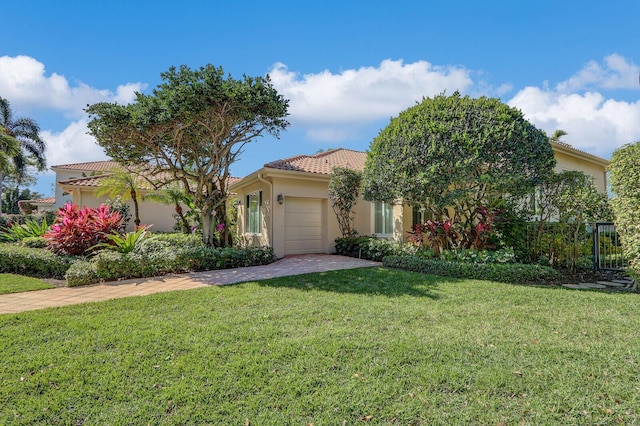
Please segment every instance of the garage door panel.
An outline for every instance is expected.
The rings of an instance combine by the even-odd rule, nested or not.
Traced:
[[[298,213],[293,214],[289,213],[286,217],[286,223],[287,227],[311,227],[313,226],[318,227],[322,226],[322,214]]]
[[[323,253],[323,201],[319,199],[293,198],[287,197],[285,201],[285,254]]]

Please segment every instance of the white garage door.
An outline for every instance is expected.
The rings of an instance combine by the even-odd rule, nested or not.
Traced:
[[[312,253],[320,253],[324,252],[323,243],[323,201],[318,199],[287,197],[285,200],[285,255]]]

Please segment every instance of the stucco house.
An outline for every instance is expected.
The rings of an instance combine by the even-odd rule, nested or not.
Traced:
[[[55,202],[50,206],[54,211],[71,201],[77,205],[95,208],[106,201],[107,196],[96,196],[100,180],[109,175],[110,172],[120,166],[116,161],[98,161],[51,166],[51,168],[56,174],[56,185]],[[140,201],[139,206],[140,219],[143,224],[152,225],[152,231],[171,232],[176,221],[173,217],[174,207],[149,201]],[[144,195],[153,189],[141,183],[140,194]],[[133,215],[133,202],[129,200],[126,202],[129,206]],[[133,219],[128,224],[129,230],[133,230],[134,226]]]
[[[242,242],[249,245],[271,245],[278,257],[307,253],[334,253],[334,241],[340,234],[337,221],[328,197],[328,184],[333,167],[345,167],[361,171],[364,167],[367,153],[345,149],[336,149],[313,155],[300,155],[268,163],[258,170],[231,185],[229,189],[238,195],[238,233]],[[372,234],[402,241],[414,225],[423,219],[423,213],[408,205],[392,205],[380,202],[370,202],[360,199],[355,208],[355,229],[362,235]],[[606,192],[607,184],[606,169],[609,161],[574,148],[568,144],[551,142],[557,162],[556,171],[569,170],[581,171],[592,176],[599,191]]]

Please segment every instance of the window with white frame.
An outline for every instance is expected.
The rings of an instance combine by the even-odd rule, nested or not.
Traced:
[[[262,199],[262,191],[258,191],[247,195],[246,200],[246,208],[247,212],[246,217],[246,233],[255,234],[261,233],[262,227],[261,213]]]
[[[393,232],[393,225],[392,204],[385,202],[375,202],[374,221],[374,233],[381,235],[391,235]]]

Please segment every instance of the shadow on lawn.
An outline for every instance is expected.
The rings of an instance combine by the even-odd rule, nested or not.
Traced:
[[[381,295],[392,297],[406,295],[439,299],[440,296],[437,291],[437,287],[440,282],[450,282],[456,280],[407,272],[399,270],[383,268],[378,268],[364,268],[330,271],[269,279],[255,282],[258,285],[268,287],[284,287],[305,290],[317,290],[343,293]]]

